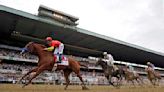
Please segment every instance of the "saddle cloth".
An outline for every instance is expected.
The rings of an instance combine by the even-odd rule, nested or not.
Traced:
[[[62,55],[62,59],[61,63],[57,63],[57,65],[61,65],[68,66],[69,65],[68,58],[66,56]],[[60,60],[59,59],[59,56],[55,57],[57,58],[56,61]]]

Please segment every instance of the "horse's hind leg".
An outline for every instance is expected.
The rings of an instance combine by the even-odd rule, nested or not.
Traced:
[[[66,90],[70,82],[69,77],[69,76],[72,71],[73,70],[71,70],[66,69],[62,71],[64,71],[64,76],[66,81],[66,85],[64,89]]]
[[[81,81],[83,86],[82,87],[83,90],[87,90],[88,89],[85,84],[80,74],[77,74],[77,75]]]
[[[20,83],[22,80],[23,79],[28,75],[32,73],[32,72],[36,72],[37,68],[36,68],[32,69],[32,70],[28,72],[22,77],[21,78],[17,83]]]
[[[141,84],[144,85],[145,84],[143,79],[144,78],[140,77],[138,78]]]
[[[85,84],[81,76],[79,71],[78,71],[74,73],[78,74],[77,75],[78,78],[79,76],[80,81],[81,81],[83,86],[82,87],[83,90],[88,90],[88,89]]]

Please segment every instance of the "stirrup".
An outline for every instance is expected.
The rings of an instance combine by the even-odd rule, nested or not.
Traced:
[[[61,63],[60,59],[59,61],[56,61],[56,63]]]

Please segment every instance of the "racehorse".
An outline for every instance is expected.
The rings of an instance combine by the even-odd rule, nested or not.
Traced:
[[[154,71],[150,68],[146,67],[148,68],[145,68],[146,73],[147,71],[147,76],[151,83],[155,86],[155,85],[159,85],[159,82],[161,78],[161,76],[158,72]]]
[[[123,72],[122,68],[120,68],[117,70],[115,72],[113,66],[109,66],[106,61],[105,61],[101,58],[97,61],[96,66],[100,65],[102,67],[104,74],[107,79],[109,83],[110,84],[115,87],[119,88],[121,84],[120,82],[121,82],[123,76]],[[116,84],[113,82],[112,81],[112,77],[116,77],[117,79],[117,83]]]
[[[23,79],[28,75],[34,72],[36,72],[31,76],[33,77],[30,77],[29,81],[22,86],[23,87],[24,87],[31,83],[34,78],[35,78],[41,73],[46,70],[51,71],[52,71],[55,62],[54,61],[54,57],[52,52],[46,51],[42,49],[46,48],[46,46],[44,46],[44,45],[32,42],[30,42],[24,47],[26,48],[28,52],[32,53],[38,56],[39,60],[38,61],[37,67],[28,72],[20,79],[18,83],[22,81],[22,79]],[[74,59],[70,57],[68,57],[68,59],[69,65],[67,66],[59,65],[57,66],[57,70],[63,70],[64,74],[64,75],[66,82],[65,90],[66,90],[70,82],[69,77],[70,73],[73,72],[78,76],[82,83],[82,89],[84,90],[88,89],[84,83],[83,79],[80,74],[80,67],[82,66],[86,66],[84,65],[83,65],[78,62]]]
[[[142,79],[138,73],[133,74],[135,73],[134,72],[129,71],[127,67],[125,68],[123,68],[125,80],[127,80],[127,82],[131,81],[135,87],[134,81],[135,79],[137,83],[142,86],[143,83],[144,85],[144,83]]]

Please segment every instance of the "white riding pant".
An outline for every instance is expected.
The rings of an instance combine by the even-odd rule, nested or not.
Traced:
[[[113,61],[110,61],[108,60],[106,61],[108,66],[113,66],[114,65]]]
[[[64,44],[62,43],[58,46],[60,47],[56,47],[54,51],[54,55],[61,54],[63,54],[64,46]]]

